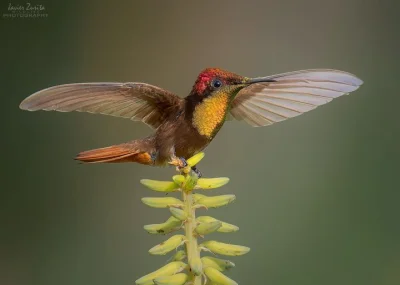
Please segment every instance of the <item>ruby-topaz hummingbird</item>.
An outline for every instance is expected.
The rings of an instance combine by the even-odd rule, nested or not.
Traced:
[[[54,86],[37,92],[25,99],[20,105],[21,109],[30,111],[43,110],[52,110],[64,112],[77,111],[110,115],[144,122],[156,131],[153,135],[121,144],[82,152],[75,156],[77,160],[88,163],[107,162],[136,162],[147,165],[164,165],[168,163],[180,166],[184,165],[186,159],[206,148],[227,120],[235,120],[244,121],[254,127],[267,126],[297,116],[329,102],[333,99],[356,90],[363,82],[352,74],[338,70],[322,69],[303,70],[263,77],[249,78],[216,68],[207,68],[199,74],[191,91],[187,97],[183,98],[161,88],[147,84],[134,82],[124,83],[105,82],[99,83],[77,83]]]

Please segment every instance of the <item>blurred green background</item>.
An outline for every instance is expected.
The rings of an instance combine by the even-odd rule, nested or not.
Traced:
[[[139,277],[163,265],[167,258],[150,256],[146,250],[166,237],[148,235],[142,228],[144,224],[162,222],[168,215],[167,211],[148,208],[139,202],[141,197],[151,195],[139,182],[140,178],[167,179],[174,174],[173,168],[152,168],[134,164],[104,165],[80,165],[71,159],[80,151],[123,142],[150,134],[151,130],[143,124],[112,117],[79,113],[23,112],[17,106],[25,97],[43,88],[63,83],[101,81],[139,81],[161,86],[183,96],[188,94],[197,75],[203,68],[216,66],[247,76],[260,76],[308,68],[334,68],[357,74],[366,83],[358,91],[303,116],[264,128],[252,128],[242,123],[227,123],[211,145],[199,167],[206,177],[229,176],[232,182],[215,193],[236,193],[237,201],[228,207],[209,211],[209,214],[240,226],[240,232],[231,235],[216,234],[210,238],[249,246],[253,250],[245,256],[232,259],[237,265],[228,275],[242,284],[319,285],[392,285],[400,283],[399,171],[399,79],[400,47],[398,1],[339,0],[335,1],[162,1],[38,1],[31,4],[44,4],[48,17],[40,19],[1,19],[1,146],[2,152],[0,206],[0,285],[132,284]],[[0,4],[1,13],[6,13],[9,3]]]

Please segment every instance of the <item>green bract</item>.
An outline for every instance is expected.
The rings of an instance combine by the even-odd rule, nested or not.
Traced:
[[[225,233],[235,232],[239,230],[239,227],[235,226],[235,225],[221,221],[221,227],[216,231],[220,232]],[[216,221],[220,221],[218,220],[210,216],[199,216],[201,217],[197,217],[196,221],[202,223],[207,223]]]
[[[135,283],[138,285],[146,284],[156,278],[162,276],[170,276],[174,274],[178,273],[184,270],[187,266],[188,265],[183,262],[179,261],[173,261],[175,262],[171,262],[155,271],[144,276],[136,280]],[[154,283],[149,283],[152,284]]]
[[[232,202],[236,199],[236,196],[234,195],[219,195],[221,196],[204,197],[200,198],[195,202],[199,205],[206,206],[204,207],[211,208],[216,208],[227,205],[228,204]]]
[[[172,192],[179,191],[179,185],[177,184],[173,181],[161,181],[145,179],[142,179],[140,182],[147,187],[152,190],[160,192]]]
[[[235,265],[234,263],[228,260],[225,260],[209,256],[206,256],[201,258],[204,268],[208,267],[212,267],[220,271],[224,271],[234,267]]]
[[[180,250],[176,252],[172,257],[172,261],[181,261],[187,257],[186,255],[186,251],[184,250]]]
[[[188,279],[188,275],[184,273],[180,273],[170,276],[165,276],[159,277],[153,280],[154,284],[159,285],[183,285]]]
[[[179,208],[173,207],[171,207],[169,208],[172,215],[177,219],[181,221],[185,221],[187,218],[188,217],[187,212]]]
[[[224,243],[219,242],[211,240],[209,241],[204,242],[199,246],[206,249],[216,254],[220,254],[230,256],[237,256],[245,254],[249,252],[250,248],[243,246]]]
[[[202,178],[198,179],[197,184],[195,188],[198,189],[205,189],[203,190],[209,189],[213,189],[218,188],[223,186],[229,182],[229,178],[225,177],[220,177],[222,178]]]
[[[229,244],[211,240],[199,243],[198,239],[217,231],[224,233],[234,232],[239,230],[238,226],[221,221],[210,216],[200,216],[196,218],[196,208],[216,208],[227,205],[236,199],[235,195],[208,196],[192,192],[196,190],[205,190],[218,188],[228,183],[230,179],[225,177],[217,178],[198,178],[195,172],[190,169],[202,160],[204,153],[199,153],[187,160],[188,166],[180,169],[180,174],[173,176],[171,181],[161,181],[144,179],[140,182],[151,190],[167,193],[180,192],[182,201],[175,197],[150,197],[142,198],[143,203],[153,208],[168,208],[172,215],[165,223],[146,225],[143,229],[152,234],[166,234],[183,229],[184,234],[176,234],[149,250],[149,254],[164,255],[171,252],[175,252],[170,259],[171,262],[157,270],[136,280],[136,285],[203,285],[207,280],[207,284],[236,285],[235,281],[226,276],[221,272],[236,266],[231,261],[209,256],[200,257],[201,250],[229,256],[234,256],[246,254],[250,249],[244,246]],[[184,244],[183,250],[176,249]]]
[[[167,240],[153,247],[149,250],[149,253],[155,255],[164,255],[169,252],[176,249],[181,245],[182,245],[185,240],[185,236],[183,235],[174,235]]]
[[[223,224],[219,221],[211,221],[213,222],[200,223],[195,229],[196,232],[200,235],[202,235],[209,234],[218,230],[222,225]]]
[[[170,217],[166,222],[159,224],[155,224],[145,225],[144,228],[148,233],[155,234],[166,234],[179,229],[182,225],[182,221],[177,219],[174,217]]]
[[[202,152],[199,153],[193,156],[187,160],[188,165],[192,167],[199,163],[204,157],[206,155]]]
[[[143,199],[142,197],[142,202],[147,205],[151,207],[158,208],[166,208],[170,206],[182,206],[182,201],[176,198],[172,197],[164,197],[158,198],[150,197],[144,197]]]

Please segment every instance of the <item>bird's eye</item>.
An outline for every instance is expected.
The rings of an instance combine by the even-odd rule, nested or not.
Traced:
[[[222,86],[222,81],[218,79],[214,79],[212,82],[212,86],[215,88],[218,88]]]

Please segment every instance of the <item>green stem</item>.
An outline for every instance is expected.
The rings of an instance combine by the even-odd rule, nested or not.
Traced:
[[[184,203],[185,210],[188,216],[184,228],[186,239],[186,249],[187,253],[188,263],[191,268],[190,273],[190,280],[192,280],[194,285],[201,285],[201,281],[202,277],[198,274],[196,275],[194,270],[193,265],[196,260],[200,262],[200,251],[198,245],[197,237],[194,231],[196,227],[196,222],[195,209],[193,206],[193,196],[192,191],[196,183],[192,180],[197,180],[197,175],[191,171],[186,178],[187,184],[186,182],[182,188],[182,196]],[[192,176],[196,175],[196,177]]]

